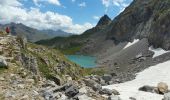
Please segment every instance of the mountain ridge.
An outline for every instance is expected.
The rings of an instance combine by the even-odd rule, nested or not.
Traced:
[[[27,26],[21,23],[18,23],[18,24],[11,22],[13,23],[2,25],[0,25],[0,28],[4,30],[6,26],[7,27],[11,27],[10,28],[12,35],[17,35],[25,37],[29,40],[27,41],[34,42],[44,39],[48,39],[52,38],[56,36],[66,37],[74,34],[70,33],[68,33],[61,30],[54,31],[52,30],[40,30],[33,28]]]

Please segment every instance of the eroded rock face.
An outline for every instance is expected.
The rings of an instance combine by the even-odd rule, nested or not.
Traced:
[[[21,53],[21,59],[20,59],[22,63],[22,65],[32,72],[36,75],[39,75],[39,71],[38,67],[37,60],[36,58],[30,55],[28,55]]]

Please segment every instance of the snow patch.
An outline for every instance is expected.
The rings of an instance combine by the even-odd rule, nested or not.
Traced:
[[[167,51],[161,48],[154,49],[151,45],[151,47],[149,47],[149,50],[154,52],[153,58],[157,57],[166,53],[170,52],[170,51]]]
[[[153,66],[152,66],[137,74],[136,79],[123,83],[106,86],[103,86],[103,88],[114,89],[118,90],[120,93],[120,98],[123,100],[129,100],[129,97],[133,97],[137,99],[138,100],[162,100],[163,96],[164,95],[161,95],[153,93],[138,91],[139,88],[145,85],[156,86],[160,82],[164,82],[168,84],[169,87],[170,85],[170,71],[169,73],[170,65],[170,61],[166,61],[168,62],[161,63],[157,65]]]
[[[129,42],[123,49],[125,49],[133,45],[139,41],[139,39],[134,39],[134,41],[133,42]]]

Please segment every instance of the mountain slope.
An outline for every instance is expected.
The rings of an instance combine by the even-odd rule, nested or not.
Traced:
[[[135,38],[148,38],[150,44],[153,45],[155,46],[153,47],[161,47],[165,49],[169,49],[170,47],[169,39],[170,37],[170,30],[169,32],[170,24],[170,19],[169,21],[170,13],[170,0],[166,0],[162,1],[158,0],[134,0],[130,6],[126,8],[124,12],[123,12],[113,20],[109,27],[109,29],[107,32],[107,39],[111,39],[119,42],[126,41],[131,41]]]
[[[83,34],[79,35],[73,35],[69,37],[56,37],[52,39],[45,40],[41,40],[35,43],[38,43],[36,44],[46,45],[51,47],[60,49],[60,50],[64,51],[65,54],[72,54],[77,52],[81,52],[85,45],[86,44],[90,42],[91,42],[91,41],[95,35],[99,37],[100,37],[103,35],[98,33],[102,32],[101,31],[111,23],[111,19],[106,15],[104,15],[100,20],[98,24],[94,27],[93,28],[86,31]]]
[[[62,30],[55,31],[51,30],[39,30],[26,26],[25,25],[20,23],[21,24],[9,23],[11,24],[1,25],[0,26],[1,29],[6,29],[4,28],[8,26],[9,27],[10,27],[12,35],[17,35],[26,37],[28,40],[28,41],[35,42],[43,39],[47,39],[52,38],[56,36],[68,36],[72,35],[71,33],[67,33],[62,31]]]

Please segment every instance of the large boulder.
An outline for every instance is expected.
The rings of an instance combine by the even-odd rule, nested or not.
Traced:
[[[170,100],[170,91],[169,93],[165,93],[164,96],[163,100]]]
[[[146,85],[139,88],[140,92],[141,91],[154,93],[156,88],[156,87]]]
[[[104,74],[102,77],[102,78],[106,83],[110,81],[111,81],[112,77],[112,76],[108,74]]]
[[[60,78],[61,77],[57,75],[55,76],[51,76],[51,78],[49,78],[57,84],[57,85],[61,85],[65,82]]]
[[[158,83],[157,87],[160,94],[164,94],[168,92],[168,85],[166,83],[162,82],[161,82],[159,83]]]
[[[93,80],[87,79],[82,80],[85,82],[86,86],[92,87],[91,88],[95,91],[100,91],[102,88],[102,86]]]
[[[103,94],[112,95],[112,93],[113,91],[109,89],[105,89],[105,88],[99,91],[99,93],[103,95]]]
[[[4,57],[2,56],[0,56],[0,67],[7,67],[8,65]]]
[[[120,95],[120,93],[116,90],[114,89],[112,90],[104,88],[105,89],[100,90],[99,93],[103,95],[103,94],[112,95],[112,94],[116,95]]]
[[[68,88],[65,92],[66,96],[71,97],[73,97],[79,93],[79,91],[78,87],[74,86],[72,86]]]

